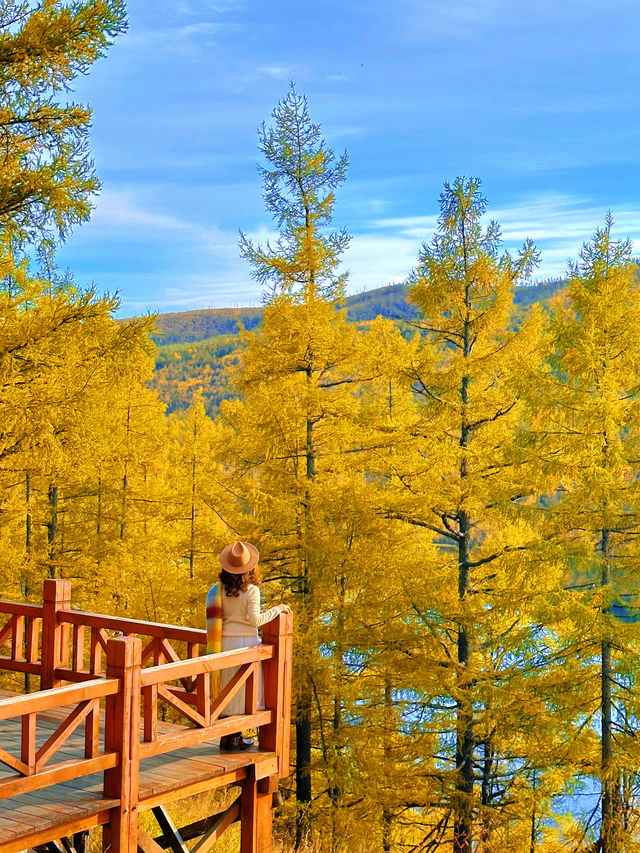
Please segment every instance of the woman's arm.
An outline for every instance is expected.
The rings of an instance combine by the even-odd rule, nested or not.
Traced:
[[[252,585],[246,590],[247,602],[247,618],[249,623],[253,627],[257,628],[273,620],[278,614],[284,610],[285,605],[279,605],[262,612],[260,610],[261,603],[259,587]]]

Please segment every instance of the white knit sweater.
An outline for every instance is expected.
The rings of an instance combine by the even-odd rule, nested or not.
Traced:
[[[244,636],[257,637],[257,628],[265,624],[275,618],[279,611],[277,606],[261,613],[260,591],[258,586],[251,584],[246,591],[240,591],[237,597],[227,595],[223,586],[222,595],[222,605],[223,615],[222,636]]]

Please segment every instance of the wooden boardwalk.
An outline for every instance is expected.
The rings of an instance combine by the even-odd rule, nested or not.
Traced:
[[[241,853],[268,853],[271,847],[271,802],[280,778],[288,774],[288,706],[290,694],[290,616],[266,627],[264,645],[232,653],[189,657],[204,639],[203,632],[116,619],[130,636],[108,637],[118,627],[100,614],[66,613],[73,623],[57,618],[57,635],[49,629],[44,608],[38,616],[26,606],[1,602],[0,613],[11,614],[0,635],[11,650],[0,665],[9,670],[32,672],[46,682],[48,647],[55,658],[48,664],[50,688],[21,696],[0,691],[0,852],[13,853],[31,848],[82,853],[88,829],[103,825],[103,850],[154,853],[165,849],[187,853],[186,840],[199,838],[195,851],[206,853],[231,822],[241,821]],[[239,795],[226,810],[185,827],[175,828],[164,807],[167,803],[230,785],[238,786]],[[220,752],[218,736],[260,725],[260,746],[243,753]],[[231,683],[215,697],[210,694],[211,673],[232,665],[238,669]],[[163,832],[154,840],[138,828],[138,812],[152,808]],[[245,687],[245,715],[223,717],[224,705],[241,687]],[[257,708],[256,667],[263,666],[267,708]],[[187,725],[162,722],[158,713],[160,704],[186,718]],[[59,601],[67,594],[66,582],[51,581],[44,595]],[[187,645],[187,658],[182,660],[175,649],[183,639]],[[33,620],[40,620],[41,640],[37,639]],[[102,657],[106,657],[106,676],[100,672]],[[158,665],[141,667],[144,651],[148,662]],[[84,628],[90,628],[85,645]]]

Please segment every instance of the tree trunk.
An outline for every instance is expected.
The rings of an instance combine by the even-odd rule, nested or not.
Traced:
[[[616,788],[612,765],[612,709],[611,692],[612,670],[611,657],[612,645],[607,630],[601,643],[601,718],[602,722],[601,749],[602,798],[601,817],[601,853],[619,853],[616,849],[617,827],[618,822]],[[601,581],[601,587],[607,587],[610,582],[610,530],[604,529],[601,535],[601,548],[603,557]],[[604,606],[602,617],[606,618],[608,607]]]
[[[312,796],[310,768],[311,762],[311,723],[310,716],[312,700],[312,686],[303,675],[296,712],[296,799],[297,807],[295,848],[298,849],[307,838],[310,826],[310,816],[309,812]],[[315,453],[313,439],[313,421],[307,416],[306,423],[306,469],[305,473],[307,484],[304,509],[305,523],[304,535],[306,540],[310,526],[310,504],[311,496],[309,486],[315,476]],[[307,556],[303,546],[301,553],[302,571],[301,594],[303,598],[302,611],[305,626],[310,625],[312,617],[311,600],[312,595],[309,577],[309,570]],[[310,364],[306,372],[307,384],[311,381],[313,371]]]
[[[58,487],[50,483],[48,491],[48,497],[50,509],[50,518],[47,524],[48,560],[49,558],[49,574],[52,579],[56,577],[55,549],[58,526]]]

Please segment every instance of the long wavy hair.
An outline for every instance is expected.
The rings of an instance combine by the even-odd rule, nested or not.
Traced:
[[[248,572],[243,574],[234,574],[221,569],[219,579],[225,591],[226,596],[231,597],[238,597],[241,591],[245,592],[250,584],[260,586],[262,582],[262,576],[257,566]]]

